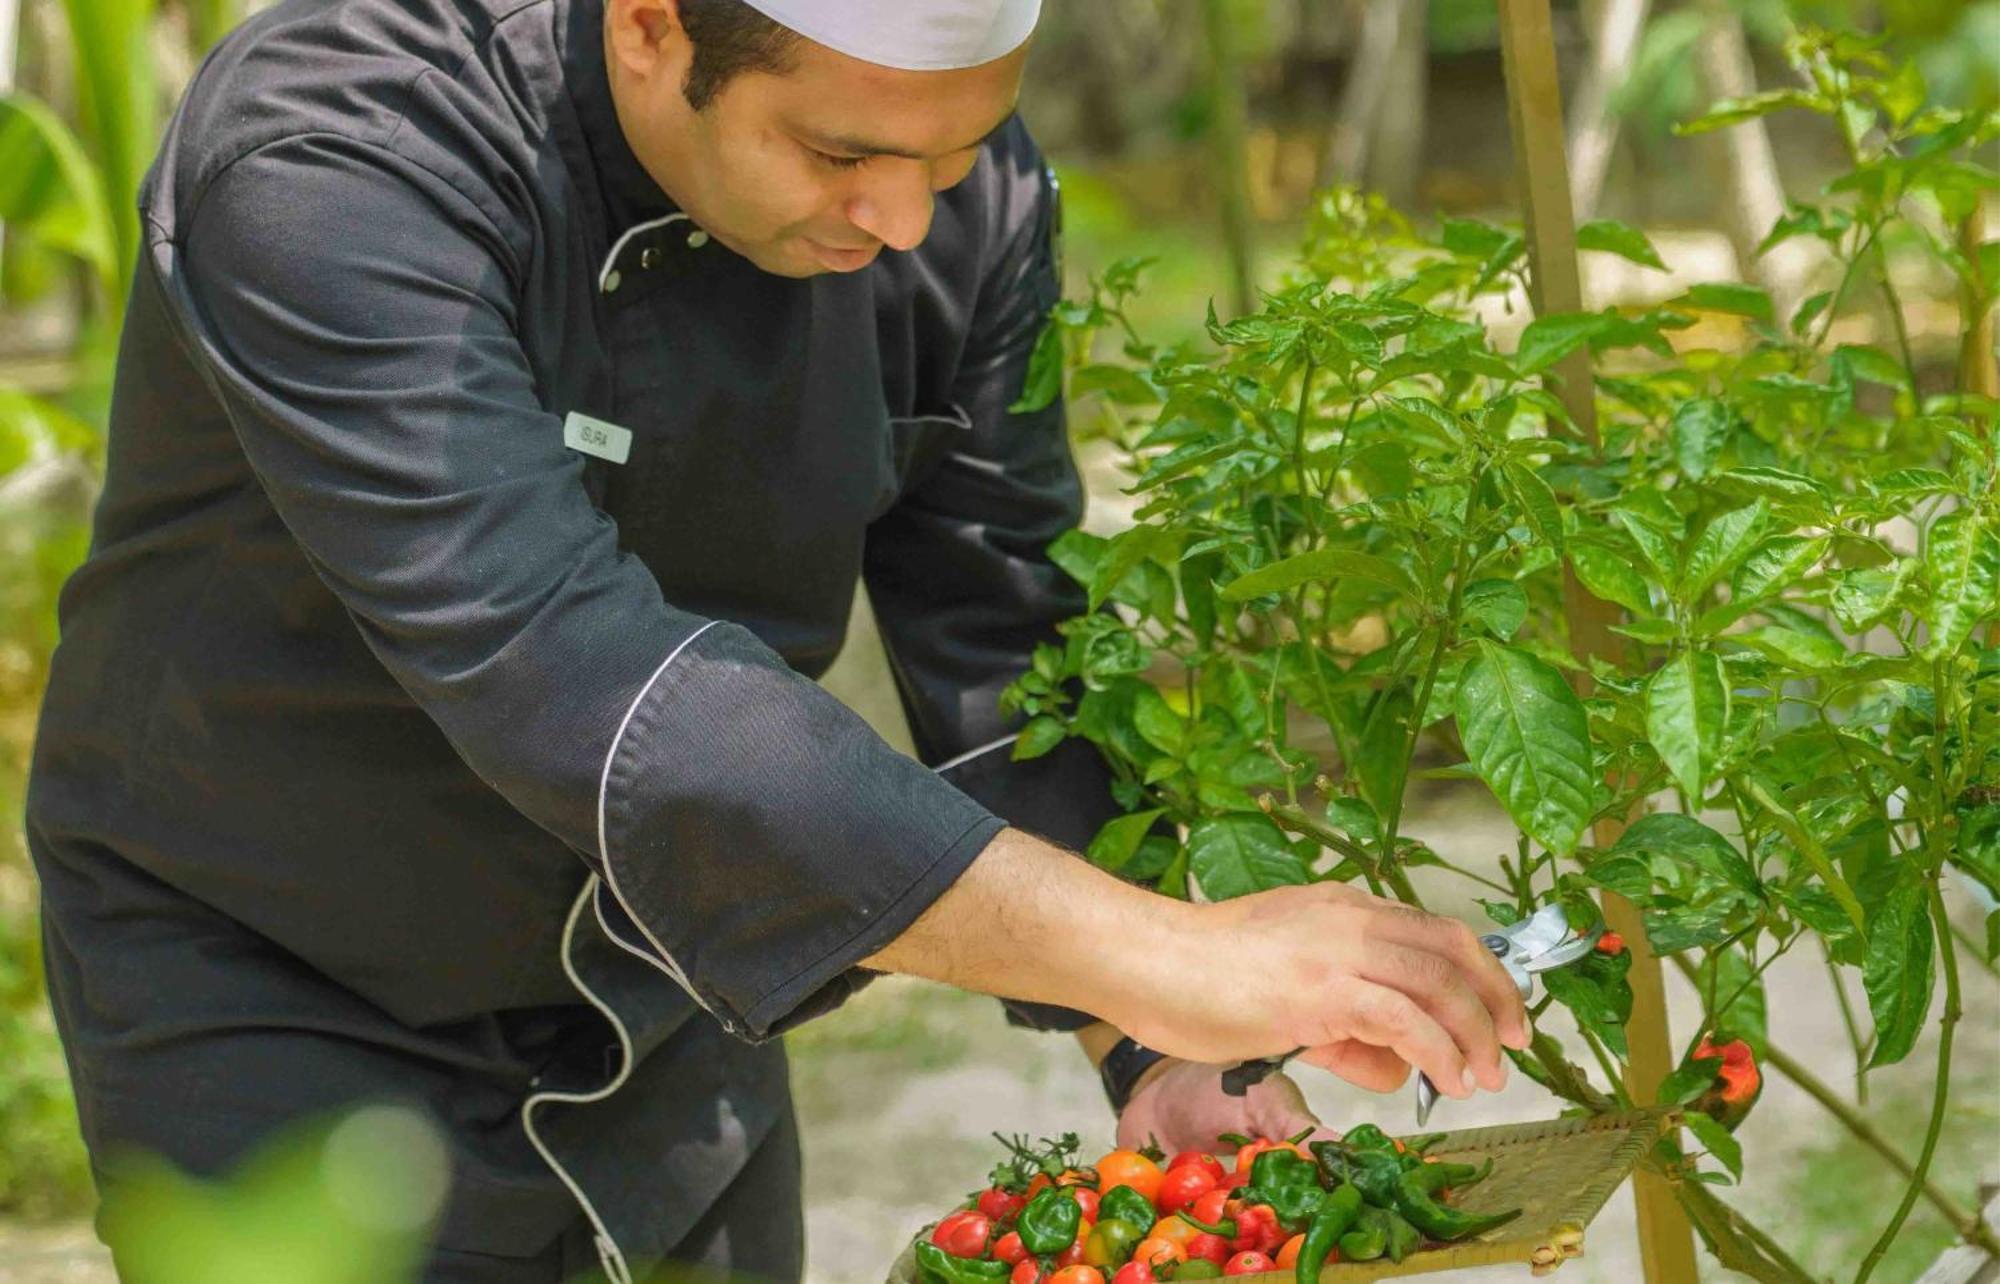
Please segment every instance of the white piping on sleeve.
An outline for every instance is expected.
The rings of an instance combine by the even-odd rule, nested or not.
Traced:
[[[933,769],[939,775],[993,751],[1014,744],[1018,739],[1018,733],[1001,738],[956,756]]]
[[[564,972],[577,991],[612,1024],[621,1052],[621,1064],[615,1076],[598,1090],[585,1093],[553,1091],[531,1093],[521,1104],[521,1119],[531,1145],[574,1197],[593,1228],[594,1244],[610,1284],[633,1284],[633,1277],[623,1254],[588,1196],[543,1142],[534,1124],[533,1108],[544,1103],[587,1105],[600,1101],[614,1093],[630,1075],[634,1063],[633,1046],[629,1031],[614,1009],[602,999],[584,982],[574,965],[572,947],[575,929],[587,899],[593,903],[600,880],[594,873],[588,877],[567,918],[559,951]],[[602,913],[597,913],[598,922],[603,925]]]
[[[602,292],[621,252],[633,236],[653,229],[690,219],[686,213],[678,212],[636,224],[622,233],[610,249],[601,268],[597,282],[598,291]]]
[[[656,960],[634,950],[607,927],[607,933],[621,946],[655,964],[678,984],[706,1011],[714,1012],[691,984],[685,973],[648,927],[619,889],[608,849],[606,833],[606,802],[612,765],[629,723],[662,674],[687,647],[720,621],[710,620],[672,649],[636,695],[620,723],[607,752],[601,775],[597,814],[598,848],[605,883],[647,942],[659,954]],[[724,1020],[724,1028],[734,1034],[733,1023]]]

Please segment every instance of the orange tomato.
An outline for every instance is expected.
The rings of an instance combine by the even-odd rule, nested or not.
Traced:
[[[1132,1150],[1120,1149],[1108,1153],[1098,1160],[1095,1167],[1099,1177],[1099,1190],[1107,1192],[1119,1185],[1130,1186],[1150,1202],[1156,1199],[1164,1174],[1156,1163]]]
[[[1105,1284],[1105,1278],[1101,1271],[1094,1267],[1086,1265],[1072,1265],[1057,1271],[1050,1279],[1049,1284]]]
[[[1187,1222],[1177,1217],[1170,1216],[1161,1218],[1152,1229],[1151,1236],[1169,1241],[1176,1247],[1184,1250],[1188,1243],[1198,1235],[1202,1233]]]
[[[1131,1260],[1153,1267],[1186,1261],[1186,1252],[1182,1246],[1160,1235],[1153,1235],[1142,1241],[1136,1246]]]

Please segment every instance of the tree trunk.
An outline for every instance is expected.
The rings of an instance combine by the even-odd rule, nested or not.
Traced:
[[[1421,173],[1425,139],[1429,65],[1427,31],[1428,0],[1397,0],[1398,20],[1385,91],[1375,113],[1366,176],[1368,185],[1382,192],[1397,208],[1410,209],[1414,202]]]
[[[1803,242],[1793,241],[1761,257],[1756,249],[1785,211],[1785,198],[1768,132],[1763,119],[1755,119],[1716,132],[1723,154],[1723,176],[1728,198],[1725,216],[1743,278],[1758,282],[1771,292],[1781,317],[1788,316],[1799,297],[1804,264],[1796,254]],[[1695,50],[1703,85],[1709,99],[1746,97],[1757,92],[1755,74],[1741,19],[1721,0],[1704,0],[1708,22]]]
[[[1375,123],[1388,92],[1401,23],[1402,0],[1362,0],[1356,23],[1359,32],[1351,45],[1347,79],[1330,135],[1326,167],[1329,180],[1359,184],[1364,182],[1371,144],[1375,136]]]
[[[1222,219],[1222,231],[1231,271],[1231,300],[1234,316],[1251,311],[1254,299],[1251,235],[1251,208],[1248,184],[1247,135],[1248,105],[1228,0],[1201,0],[1205,39],[1205,60],[1213,113],[1210,132]]]
[[[1630,71],[1646,25],[1651,0],[1600,0],[1592,6],[1597,18],[1591,36],[1591,57],[1571,101],[1568,140],[1575,219],[1581,224],[1596,215],[1619,136],[1620,123],[1611,109],[1611,99]]]

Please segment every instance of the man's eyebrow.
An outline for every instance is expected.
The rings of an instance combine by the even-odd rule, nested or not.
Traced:
[[[807,127],[797,131],[800,138],[816,149],[833,154],[859,157],[886,156],[925,161],[932,158],[921,153],[851,135],[826,133]],[[959,148],[954,148],[942,154],[950,154],[980,146],[1002,130],[1014,117],[1014,109],[1010,108],[1005,116],[977,139]]]

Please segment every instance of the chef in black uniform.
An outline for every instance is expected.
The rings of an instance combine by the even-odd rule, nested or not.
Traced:
[[[621,1282],[671,1259],[790,1280],[801,1270],[798,1153],[779,1034],[892,969],[1009,997],[1017,1021],[1082,1031],[1120,1103],[1146,1074],[1126,1124],[1212,1137],[1221,1119],[1281,1130],[1305,1115],[1289,1083],[1228,1103],[1208,1063],[1290,1050],[1378,1088],[1421,1066],[1455,1094],[1499,1082],[1499,1043],[1525,1037],[1514,991],[1466,931],[1330,886],[1194,907],[1123,885],[1030,833],[1077,846],[1112,812],[1102,770],[1086,749],[1015,764],[995,696],[1081,600],[1043,552],[1081,513],[1060,407],[1010,413],[1057,282],[1055,188],[1013,105],[1039,0],[291,0],[250,19],[203,63],[141,193],[145,238],[119,357],[105,485],[88,562],[71,581],[30,781],[29,839],[43,885],[48,972],[88,1144],[99,1162],[130,1146],[212,1173],[288,1122],[386,1096],[425,1110],[449,1137],[454,1174],[428,1279],[551,1282],[588,1265]],[[922,762],[900,756],[811,681],[837,654],[858,580],[868,584]],[[1230,961],[1202,984],[1145,960],[1153,940]]]

